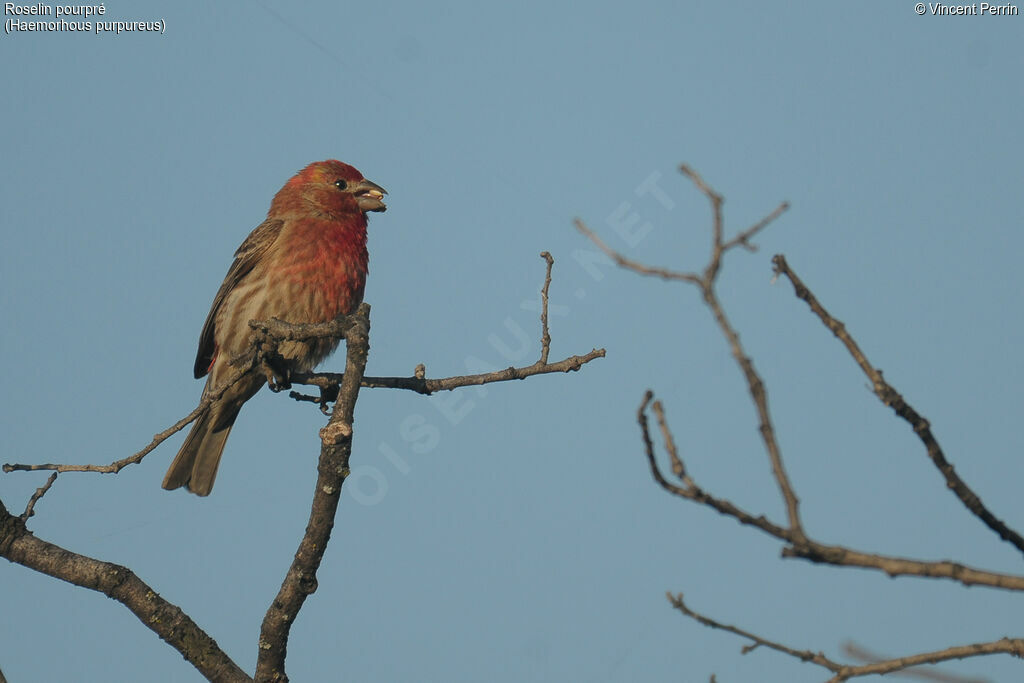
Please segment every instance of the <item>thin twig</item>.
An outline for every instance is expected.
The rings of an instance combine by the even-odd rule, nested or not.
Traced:
[[[705,287],[709,284],[714,282],[719,272],[724,251],[723,244],[724,222],[722,208],[725,199],[710,187],[697,172],[684,163],[679,169],[681,173],[689,178],[699,190],[709,201],[712,211],[712,241],[710,258],[703,275],[701,284]]]
[[[742,653],[746,654],[752,651],[757,647],[762,646],[787,654],[803,661],[809,661],[836,672],[843,667],[831,661],[822,653],[817,653],[807,650],[797,650],[776,642],[764,638],[753,633],[737,627],[719,622],[711,618],[694,611],[685,604],[682,593],[675,594],[667,593],[667,597],[672,606],[687,616],[708,627],[729,632],[752,641],[754,644],[743,647]]]
[[[804,535],[799,510],[799,500],[784,465],[769,410],[767,392],[751,358],[745,352],[737,333],[727,317],[715,291],[716,280],[720,270],[722,257],[731,248],[742,245],[750,248],[749,239],[771,223],[788,208],[788,203],[783,203],[764,218],[729,241],[724,241],[723,198],[703,180],[699,174],[687,165],[682,165],[680,169],[708,199],[712,209],[712,236],[711,255],[702,275],[652,267],[627,258],[607,245],[579,219],[575,221],[576,227],[619,265],[641,274],[657,276],[667,279],[691,283],[698,287],[720,330],[726,338],[733,356],[742,371],[759,418],[759,431],[771,464],[773,474],[786,508],[789,526],[794,538],[798,540]]]
[[[539,255],[546,261],[546,271],[545,278],[541,293],[542,305],[541,322],[542,326],[541,349],[541,355],[539,361],[542,364],[546,364],[550,350],[551,338],[549,333],[548,318],[548,294],[551,281],[551,276],[554,260],[549,252],[544,251]]]
[[[554,363],[536,362],[532,365],[520,367],[511,367],[496,371],[480,374],[430,379],[416,375],[409,377],[381,377],[365,376],[362,381],[362,388],[385,388],[409,390],[425,395],[429,395],[439,391],[450,391],[458,388],[526,378],[535,375],[577,371],[585,364],[595,359],[605,357],[606,352],[603,348],[593,350],[583,355],[574,355]],[[323,390],[329,390],[339,385],[344,377],[343,373],[309,373],[292,375],[290,379],[293,384],[315,386]],[[296,400],[320,403],[320,397],[305,395],[293,391],[290,396]]]
[[[699,276],[693,273],[675,271],[664,268],[649,266],[628,258],[609,246],[581,220],[577,218],[573,221],[577,230],[587,237],[602,251],[620,266],[642,275],[659,277],[664,279],[690,282],[698,285],[701,281]]]
[[[952,491],[968,510],[1005,541],[1024,553],[1024,538],[992,513],[973,490],[963,481],[946,458],[931,430],[929,421],[905,401],[898,391],[885,381],[881,370],[875,368],[846,329],[845,325],[830,314],[798,276],[792,271],[783,255],[773,257],[774,273],[785,275],[793,285],[795,295],[806,303],[828,329],[840,340],[871,382],[874,392],[885,406],[889,406],[896,414],[910,425],[923,444],[930,459],[945,479],[948,488]]]
[[[656,416],[666,449],[669,456],[673,472],[676,477],[686,485],[692,485],[692,481],[686,474],[684,465],[680,457],[672,434],[666,420],[662,404],[660,400],[653,401],[652,408]]]
[[[861,665],[848,665],[839,663],[827,657],[823,653],[806,650],[798,650],[767,639],[740,628],[719,622],[692,610],[684,603],[682,594],[673,595],[668,592],[667,597],[672,605],[685,615],[710,628],[726,631],[750,640],[754,643],[743,648],[744,655],[761,645],[803,661],[812,663],[827,669],[835,674],[827,683],[838,683],[857,677],[872,675],[882,675],[926,664],[932,664],[957,659],[1001,653],[1020,657],[1024,656],[1024,639],[1004,638],[996,641],[951,647],[936,651],[918,654]]]
[[[250,321],[250,327],[255,331],[248,350],[231,359],[229,364],[237,367],[224,385],[214,392],[204,393],[198,405],[188,414],[163,431],[156,434],[148,445],[132,455],[106,465],[38,464],[3,464],[3,472],[49,470],[60,472],[87,472],[116,474],[128,465],[140,463],[145,457],[167,439],[191,423],[213,402],[217,400],[253,368],[262,363],[266,353],[276,352],[276,344],[269,352],[264,348],[269,340],[305,339],[321,336],[329,336],[347,325],[345,317],[326,323],[303,325],[291,325],[276,319],[265,321]]]
[[[204,397],[195,409],[165,430],[155,435],[150,443],[145,447],[131,456],[113,462],[108,465],[82,465],[46,463],[42,464],[31,464],[5,463],[2,468],[5,473],[20,471],[50,470],[58,472],[83,472],[116,473],[128,465],[138,463],[165,440],[182,429],[194,420],[208,405],[212,399],[208,397]]]
[[[711,310],[719,328],[728,341],[733,356],[744,376],[759,419],[759,431],[770,461],[773,475],[786,508],[789,526],[797,540],[804,535],[799,510],[799,500],[786,471],[770,414],[766,388],[751,359],[744,351],[739,336],[727,318],[714,290],[714,283],[708,282],[702,289],[705,302]]]
[[[673,494],[704,505],[735,519],[742,524],[755,527],[779,539],[791,542],[795,538],[789,529],[772,522],[763,515],[755,516],[743,510],[727,500],[714,497],[702,489],[688,476],[683,480],[685,485],[681,487],[669,482],[659,468],[650,436],[646,409],[653,397],[652,392],[647,391],[638,411],[638,422],[640,426],[646,455],[654,478],[665,490]]]
[[[971,676],[967,677],[948,673],[935,668],[915,667],[896,672],[892,675],[909,678],[915,678],[921,680],[936,681],[940,683],[991,683],[990,679]],[[860,661],[873,664],[883,662],[892,658],[873,653],[853,642],[845,642],[842,648],[847,656]]]
[[[752,244],[748,241],[759,232],[773,222],[784,212],[789,208],[788,202],[782,202],[776,209],[749,228],[741,232],[727,242],[722,245],[723,252],[738,246],[742,247],[748,251],[753,252],[757,252],[757,245]]]
[[[237,355],[229,363],[237,368],[227,383],[216,392],[204,395],[195,409],[166,430],[155,435],[146,447],[130,456],[107,465],[43,464],[3,464],[3,472],[42,470],[64,472],[116,473],[128,465],[138,463],[164,441],[194,421],[202,411],[250,371],[276,355],[278,343],[286,341],[344,337],[352,323],[351,316],[344,316],[323,323],[291,324],[276,318],[248,323],[254,335],[248,350]],[[574,355],[554,363],[547,363],[551,340],[548,324],[548,292],[554,260],[546,250],[541,255],[548,264],[542,294],[542,350],[540,360],[529,366],[508,368],[494,372],[434,379],[427,379],[421,363],[411,377],[363,377],[361,386],[367,388],[387,388],[409,390],[425,395],[458,388],[520,379],[543,374],[578,371],[585,364],[605,356],[605,349],[594,349],[583,355]],[[317,386],[321,391],[321,396],[312,396],[292,391],[289,395],[296,400],[318,404],[324,410],[327,400],[332,400],[344,378],[343,373],[294,373],[288,377],[290,384]]]
[[[709,200],[712,208],[712,240],[710,260],[701,275],[648,266],[630,259],[610,248],[580,221],[575,222],[578,229],[621,266],[637,273],[696,284],[744,375],[759,417],[762,439],[771,460],[773,473],[787,507],[788,526],[779,525],[762,516],[755,516],[724,499],[714,497],[699,487],[686,471],[660,401],[653,401],[653,391],[646,391],[637,413],[644,452],[655,481],[669,493],[701,504],[785,542],[782,556],[838,566],[854,566],[882,571],[891,576],[911,576],[950,579],[966,585],[980,585],[1024,592],[1024,577],[984,571],[949,561],[927,562],[860,552],[846,547],[826,545],[807,537],[800,522],[798,500],[785,470],[768,409],[767,396],[762,380],[745,352],[717,296],[715,287],[724,254],[731,248],[756,249],[750,240],[789,207],[785,203],[749,228],[725,241],[722,214],[723,199],[691,168],[682,165],[681,170]],[[857,667],[840,664],[819,653],[791,648],[741,629],[721,623],[688,609],[681,596],[668,596],[674,606],[688,616],[708,626],[730,632],[753,641],[742,652],[764,646],[829,669],[835,674],[828,683],[839,683],[853,677],[889,673],[953,659],[999,653],[1024,656],[1024,639],[1004,639],[987,643],[952,647],[939,651],[871,662]],[[912,425],[925,443],[930,456],[962,501],[1002,537],[1015,543],[1015,533],[991,515],[978,499],[954,473],[931,434],[927,420],[917,414],[883,378],[880,370],[873,369],[841,323],[830,316],[789,268],[782,256],[775,256],[776,274],[783,273],[790,277],[799,298],[804,299],[848,349],[872,381],[879,397]],[[646,411],[649,406],[656,415],[673,473],[680,483],[669,481],[658,464]]]
[[[804,559],[815,563],[871,569],[883,572],[891,577],[906,576],[952,580],[967,586],[975,585],[1014,591],[1024,591],[1024,576],[1003,574],[975,568],[951,561],[922,561],[906,558],[867,553],[840,546],[829,545],[813,540],[804,533],[776,524],[763,515],[755,516],[726,499],[718,498],[706,492],[687,474],[681,486],[670,482],[660,470],[650,435],[646,410],[654,396],[649,390],[644,396],[637,415],[646,457],[655,481],[669,493],[703,505],[735,519],[743,525],[751,526],[790,545],[782,549],[782,557]],[[663,427],[670,443],[674,443],[667,422]]]
[[[25,521],[34,515],[34,508],[36,504],[46,493],[57,479],[58,473],[54,471],[48,478],[46,482],[43,486],[38,488],[30,498],[25,509],[20,518]]]

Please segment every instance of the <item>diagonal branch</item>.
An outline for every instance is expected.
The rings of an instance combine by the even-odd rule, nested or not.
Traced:
[[[249,326],[255,331],[248,350],[231,359],[230,365],[235,366],[236,370],[218,391],[204,395],[195,409],[168,428],[154,436],[150,443],[134,454],[106,465],[40,464],[3,464],[3,472],[44,470],[60,472],[90,472],[116,474],[128,465],[140,463],[145,457],[167,439],[191,423],[213,402],[217,400],[253,368],[263,363],[267,357],[276,354],[277,344],[286,340],[302,340],[327,337],[343,337],[349,323],[345,316],[327,322],[312,324],[289,324],[275,318],[267,321],[250,321]]]
[[[331,336],[346,321],[342,319],[316,325],[292,326],[275,319],[258,323],[250,322],[250,326],[257,331],[248,351],[231,360],[231,365],[236,366],[235,372],[218,391],[204,395],[195,409],[166,429],[154,436],[150,443],[132,455],[105,465],[45,464],[15,464],[5,463],[2,467],[4,472],[45,470],[59,472],[90,472],[116,474],[129,465],[139,463],[162,443],[195,420],[211,403],[217,400],[252,369],[263,360],[263,348],[272,332],[280,332],[284,335],[281,339],[298,338],[290,335],[306,334],[305,338],[312,336]]]
[[[737,333],[726,316],[714,290],[713,283],[708,282],[702,289],[703,296],[719,327],[729,344],[733,356],[744,376],[759,419],[759,431],[770,461],[774,478],[786,508],[790,529],[798,538],[804,536],[799,510],[799,501],[785,468],[768,406],[767,390],[750,357],[746,355]]]
[[[690,609],[683,600],[682,594],[673,595],[669,592],[667,596],[672,606],[685,615],[712,629],[722,630],[753,641],[753,645],[747,645],[742,649],[743,655],[762,646],[817,665],[836,674],[826,683],[839,683],[857,677],[888,674],[922,665],[994,654],[1008,654],[1018,657],[1024,656],[1024,639],[1003,638],[996,641],[951,647],[936,651],[917,654],[859,665],[848,665],[839,663],[827,657],[823,653],[806,650],[797,650],[737,627],[722,623]]]
[[[873,390],[883,404],[892,408],[895,413],[909,424],[922,442],[930,459],[945,479],[947,485],[967,509],[1004,540],[1024,553],[1024,537],[996,517],[984,504],[979,497],[956,473],[931,431],[929,421],[914,410],[892,386],[884,380],[882,371],[874,367],[848,332],[844,324],[833,317],[789,266],[784,256],[780,254],[772,258],[776,274],[784,275],[791,281],[796,296],[806,302],[823,323],[844,345],[872,384]]]
[[[141,622],[178,651],[207,679],[214,682],[233,683],[252,680],[219,647],[215,641],[178,607],[163,598],[127,568],[75,553],[38,538],[26,529],[24,519],[12,516],[0,501],[0,555],[13,562],[72,584],[100,592],[127,607]]]
[[[668,280],[677,280],[699,285],[701,281],[700,277],[694,273],[676,271],[665,268],[650,266],[628,258],[608,245],[580,219],[575,219],[574,224],[578,231],[588,238],[603,252],[620,266],[641,275],[653,276]]]
[[[27,521],[30,517],[34,515],[34,509],[39,500],[47,493],[57,479],[58,473],[53,472],[42,487],[37,488],[26,505],[25,511],[21,514],[21,519]]]
[[[967,677],[945,672],[935,668],[915,667],[897,672],[896,675],[911,678],[916,678],[920,680],[935,681],[941,683],[992,683],[989,679],[971,676]],[[867,663],[879,663],[891,659],[890,657],[875,654],[851,641],[847,641],[842,647],[843,653],[854,659]]]
[[[788,208],[788,204],[784,202],[762,219],[730,240],[724,241],[723,198],[714,190],[689,166],[683,164],[680,169],[708,199],[712,210],[712,243],[710,260],[701,275],[651,267],[627,258],[607,245],[579,219],[574,222],[578,229],[619,265],[640,274],[658,276],[666,279],[686,282],[696,286],[728,343],[734,359],[744,376],[759,419],[759,431],[771,464],[773,474],[786,509],[790,531],[798,541],[804,534],[799,511],[799,501],[785,468],[769,411],[767,392],[751,358],[746,354],[739,337],[725,313],[715,291],[716,280],[721,268],[721,259],[728,250],[740,246],[751,249],[750,239],[766,227]]]

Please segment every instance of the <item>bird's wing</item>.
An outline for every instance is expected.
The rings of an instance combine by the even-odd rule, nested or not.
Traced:
[[[217,352],[215,341],[215,321],[220,308],[227,296],[240,281],[253,269],[280,234],[284,220],[268,218],[251,232],[235,253],[235,258],[223,282],[214,299],[201,333],[197,355],[194,367],[194,376],[198,379],[208,373]]]

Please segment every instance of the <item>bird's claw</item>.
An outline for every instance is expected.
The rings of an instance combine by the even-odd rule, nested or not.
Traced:
[[[290,381],[291,369],[280,363],[265,359],[262,364],[262,369],[267,381],[268,386],[272,392],[276,393],[281,391],[290,389],[292,385]]]
[[[331,414],[326,405],[337,400],[339,392],[339,387],[335,384],[334,386],[320,387],[320,395],[319,404],[321,412],[326,415]]]

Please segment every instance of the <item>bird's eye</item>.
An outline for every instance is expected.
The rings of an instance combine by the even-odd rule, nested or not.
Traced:
[[[346,190],[348,186],[348,184],[345,180],[341,179],[339,179],[334,183],[336,187],[340,190]]]

